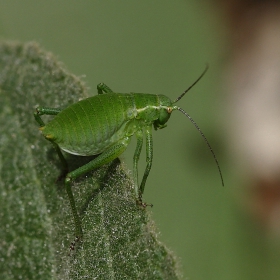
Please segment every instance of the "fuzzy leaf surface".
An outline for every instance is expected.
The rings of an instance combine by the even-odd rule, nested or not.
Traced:
[[[103,167],[93,171],[73,182],[73,192],[82,221],[84,236],[83,241],[78,249],[68,257],[69,247],[74,238],[74,226],[68,199],[63,184],[55,182],[61,171],[60,162],[51,144],[41,136],[33,116],[33,112],[37,106],[64,108],[82,98],[87,97],[87,88],[81,80],[68,72],[60,62],[50,53],[43,50],[35,43],[23,44],[19,43],[1,42],[0,47],[0,217],[1,222],[0,241],[0,279],[179,279],[174,256],[158,240],[153,224],[146,210],[142,210],[136,207],[132,182],[118,159]],[[67,155],[71,171],[92,158]],[[43,116],[44,120],[48,122],[49,116]]]

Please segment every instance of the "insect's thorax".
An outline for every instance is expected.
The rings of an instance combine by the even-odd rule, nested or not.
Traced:
[[[135,105],[136,113],[137,111],[136,119],[142,120],[146,123],[151,123],[158,118],[158,112],[160,104],[159,103],[158,95],[148,94],[143,94],[133,93],[133,94]]]

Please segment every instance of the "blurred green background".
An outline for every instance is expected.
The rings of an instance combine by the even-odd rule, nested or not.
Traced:
[[[23,1],[0,1],[0,35],[2,39],[39,42],[45,50],[53,52],[65,65],[69,71],[83,79],[88,86],[90,95],[96,94],[96,85],[101,82],[107,83],[115,92],[136,92],[164,94],[175,100],[204,70],[206,61],[210,66],[209,72],[178,104],[191,115],[205,134],[217,155],[225,179],[225,187],[221,186],[219,174],[213,158],[204,141],[188,119],[179,112],[174,112],[166,129],[154,132],[154,157],[152,170],[147,182],[144,196],[145,201],[153,203],[152,215],[161,234],[160,239],[176,254],[185,278],[194,279],[280,279],[278,264],[279,251],[263,234],[239,205],[235,187],[242,184],[242,179],[235,175],[235,167],[231,165],[227,157],[225,123],[224,117],[225,99],[220,87],[227,46],[223,30],[223,23],[214,4],[209,1],[188,0],[184,1],[72,1],[55,0],[43,1],[27,0]],[[135,142],[134,140],[121,158],[131,169]],[[143,152],[141,159],[141,177],[145,166],[145,157]],[[31,109],[36,104],[30,104]],[[30,121],[34,121],[31,114]]]

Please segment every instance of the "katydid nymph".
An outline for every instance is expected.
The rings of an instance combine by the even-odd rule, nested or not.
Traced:
[[[136,93],[115,93],[109,87],[102,83],[97,86],[98,95],[84,99],[71,105],[65,109],[58,109],[46,107],[38,107],[34,114],[35,119],[38,123],[43,136],[52,143],[59,157],[64,169],[65,182],[65,186],[69,199],[74,220],[76,240],[82,239],[82,228],[80,219],[76,208],[71,186],[71,182],[80,176],[109,162],[120,156],[124,152],[128,145],[132,136],[136,136],[137,142],[133,160],[133,175],[136,204],[142,207],[148,206],[142,200],[145,184],[151,168],[153,153],[152,126],[155,130],[164,128],[173,111],[178,110],[184,114],[192,123],[196,127],[207,144],[214,158],[218,168],[222,183],[223,185],[223,177],[216,157],[208,141],[200,129],[190,116],[181,108],[175,105],[202,77],[208,69],[207,66],[198,79],[173,102],[168,97],[163,95]],[[86,164],[69,173],[67,163],[61,150],[74,155],[86,156],[99,155]],[[146,167],[140,186],[138,183],[138,163],[143,143],[144,136],[146,140]],[[49,123],[45,124],[41,117],[43,115],[53,115],[55,116]]]

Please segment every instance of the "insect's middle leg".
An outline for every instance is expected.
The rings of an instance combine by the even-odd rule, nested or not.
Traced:
[[[113,92],[107,85],[103,83],[99,83],[97,86],[97,88],[98,94],[109,93],[113,93]]]
[[[77,212],[73,195],[71,187],[71,181],[90,171],[110,162],[119,156],[124,152],[128,145],[130,141],[130,137],[126,137],[128,138],[123,139],[112,146],[97,157],[88,163],[71,172],[68,173],[65,180],[65,185],[66,189],[69,199],[72,212],[74,218],[75,228],[75,233],[78,240],[82,235],[82,229],[80,220]]]

